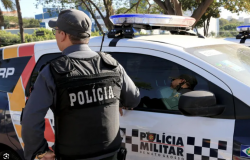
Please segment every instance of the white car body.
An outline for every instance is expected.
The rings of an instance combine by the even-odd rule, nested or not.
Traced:
[[[128,150],[127,160],[161,160],[165,159],[170,160],[201,160],[205,159],[216,160],[230,160],[234,157],[247,157],[248,155],[242,146],[250,146],[250,134],[247,138],[240,134],[245,128],[240,126],[243,122],[249,125],[249,118],[240,118],[237,121],[236,109],[230,118],[222,117],[199,117],[185,116],[179,113],[144,110],[138,110],[131,111],[124,110],[124,116],[120,116],[120,125],[122,129],[121,133],[123,137],[123,144]],[[186,51],[186,49],[198,47],[218,45],[234,45],[234,43],[222,40],[197,38],[197,36],[165,35],[153,35],[149,36],[137,36],[132,39],[128,39],[124,38],[119,40],[105,37],[101,51],[107,52],[115,56],[120,53],[140,56],[151,56],[155,58],[172,62],[180,66],[184,67],[202,77],[219,88],[224,93],[232,96],[232,102],[236,99],[245,106],[249,108],[250,102],[249,96],[250,94],[250,86],[243,83],[238,79]],[[8,94],[9,107],[14,127],[20,143],[23,145],[20,133],[20,111],[24,106],[25,98],[24,93],[27,89],[22,82],[19,89],[14,89],[13,94]],[[34,59],[35,63],[39,62],[40,58],[45,55],[53,53],[60,53],[55,41],[39,42],[34,44]],[[50,147],[54,144],[53,131],[53,114],[50,110],[46,116],[46,137]],[[102,41],[102,37],[95,37],[90,40],[89,45],[92,50],[99,51]],[[23,103],[14,104],[18,96],[20,97],[20,93],[22,93]],[[19,45],[15,57],[19,57],[19,49],[26,45]],[[3,48],[3,59],[9,52],[5,52],[6,48]],[[162,80],[155,79],[156,85]],[[153,136],[151,142],[147,136]],[[236,106],[236,101],[232,105],[234,109]],[[215,52],[211,55],[206,55],[209,57],[216,53]],[[151,91],[144,91],[146,93]]]
[[[246,45],[244,46],[250,47],[250,39],[246,39],[245,43],[240,43],[241,39],[231,38],[225,38],[224,40],[232,42],[239,44]]]

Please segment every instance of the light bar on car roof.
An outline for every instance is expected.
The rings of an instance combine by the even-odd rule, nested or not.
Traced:
[[[237,31],[242,32],[250,31],[250,25],[247,25],[243,26],[239,26],[235,29],[237,29]]]
[[[133,24],[140,24],[154,26],[177,27],[188,27],[192,26],[195,22],[196,21],[194,18],[181,16],[167,15],[148,14],[121,14],[119,15],[114,15],[110,17],[110,19],[114,25]]]

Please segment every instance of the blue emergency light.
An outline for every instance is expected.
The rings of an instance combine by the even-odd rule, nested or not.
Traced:
[[[122,14],[118,15],[114,15],[110,17],[110,19],[114,25],[134,24],[139,24],[152,26],[156,26],[175,27],[188,27],[192,26],[195,22],[196,21],[194,18],[182,16],[167,15],[149,14]]]
[[[135,33],[134,30],[140,31],[138,30],[142,29],[149,30],[158,29],[163,30],[174,31],[178,33],[181,31],[189,31],[195,22],[196,21],[194,18],[182,16],[167,15],[153,14],[120,14],[118,15],[114,15],[110,17],[111,22],[114,24],[114,28],[108,33],[108,37],[111,38],[115,38],[119,37],[119,38],[123,37],[128,38],[133,38]]]
[[[236,37],[236,39],[241,39],[240,43],[245,43],[246,39],[250,39],[250,25],[246,25],[242,26],[239,26],[236,28],[239,33]]]
[[[242,32],[247,32],[248,31],[249,33],[250,29],[250,25],[245,25],[243,26],[238,26],[237,29],[236,27],[237,31]]]

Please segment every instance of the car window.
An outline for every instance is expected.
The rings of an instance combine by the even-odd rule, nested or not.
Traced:
[[[184,49],[189,53],[207,62],[215,67],[220,70],[230,75],[241,82],[250,87],[250,83],[249,79],[250,73],[250,48],[244,46],[240,44],[225,44],[221,45],[213,45],[188,48]]]
[[[30,90],[31,88],[34,84],[39,73],[39,71],[43,65],[47,63],[47,62],[60,56],[62,54],[60,53],[54,53],[50,54],[46,54],[40,57],[36,64],[36,65],[33,70],[28,83],[25,91],[27,98],[30,93]]]
[[[186,92],[193,91],[191,90],[186,90],[184,91],[180,90],[176,91],[176,89],[171,88],[172,79],[177,77],[181,75],[188,75],[193,77],[198,81],[197,85],[195,85],[193,90],[199,90],[210,91],[217,95],[218,99],[217,100],[218,103],[228,103],[228,105],[233,105],[233,99],[230,94],[225,91],[198,74],[176,63],[160,58],[152,56],[145,55],[132,53],[110,53],[124,68],[139,89],[142,97],[140,105],[135,109],[144,110],[158,111],[163,112],[180,113],[178,110],[178,102],[180,95]],[[233,106],[231,106],[230,113],[233,117]],[[232,104],[230,104],[227,102],[227,98]]]

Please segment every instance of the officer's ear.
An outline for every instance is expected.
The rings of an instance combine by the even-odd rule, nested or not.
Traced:
[[[66,39],[68,35],[66,35],[68,34],[63,31],[60,31],[59,33],[60,37],[59,35],[59,40],[60,42],[64,42]]]

